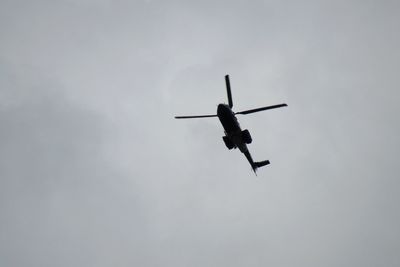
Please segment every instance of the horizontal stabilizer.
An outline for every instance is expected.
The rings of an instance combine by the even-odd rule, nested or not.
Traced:
[[[252,163],[252,167],[255,174],[257,175],[257,173],[256,172],[259,167],[262,167],[267,165],[270,164],[269,160],[264,160],[266,161],[254,162]]]
[[[175,119],[184,119],[199,118],[204,118],[213,117],[217,117],[217,115],[197,115],[195,116],[175,116]]]
[[[268,165],[269,163],[270,165],[270,161],[268,160],[264,160],[266,161],[254,162],[255,167],[257,168]]]

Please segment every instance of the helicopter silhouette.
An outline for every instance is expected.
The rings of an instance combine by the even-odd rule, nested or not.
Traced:
[[[287,106],[285,103],[257,108],[238,112],[235,112],[232,110],[233,104],[230,83],[229,75],[225,75],[225,79],[227,91],[228,104],[219,104],[217,108],[217,114],[213,115],[205,115],[183,116],[175,116],[175,119],[184,119],[201,118],[218,117],[224,129],[225,134],[222,138],[226,146],[229,150],[239,148],[240,151],[245,155],[253,170],[256,174],[257,168],[270,164],[269,160],[254,162],[250,153],[247,147],[247,145],[252,143],[252,138],[248,129],[242,130],[236,117],[236,115],[244,115],[262,111],[272,109],[279,108]]]

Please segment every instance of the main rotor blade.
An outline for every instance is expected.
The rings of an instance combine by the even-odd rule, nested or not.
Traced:
[[[231,90],[230,84],[229,75],[226,75],[225,78],[226,85],[227,89],[227,93],[229,106],[231,108],[233,107],[233,103],[232,99]]]
[[[251,113],[258,112],[271,109],[279,108],[287,106],[288,105],[284,103],[282,104],[281,104],[269,106],[259,108],[248,110],[237,112],[234,114],[243,114],[243,115]]]
[[[199,118],[204,118],[213,117],[217,117],[217,115],[197,115],[195,116],[175,116],[175,119],[184,119]]]

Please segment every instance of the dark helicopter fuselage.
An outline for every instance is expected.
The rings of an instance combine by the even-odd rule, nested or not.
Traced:
[[[235,114],[229,106],[225,104],[219,104],[217,110],[217,115],[225,131],[225,137],[223,137],[225,143],[229,149],[234,148],[238,148],[244,154],[251,165],[254,171],[255,171],[259,163],[255,163],[252,158],[247,146],[245,137],[247,131],[250,141],[247,139],[247,143],[251,143],[251,138],[248,130],[242,131],[242,130],[236,117]],[[262,163],[263,165],[269,164],[269,160]]]
[[[241,129],[240,126],[236,117],[234,113],[228,105],[224,104],[219,104],[217,110],[217,115],[221,123],[222,124],[226,134],[229,134],[234,133],[239,131],[240,133]]]
[[[235,115],[235,114],[228,105],[224,104],[219,104],[217,110],[217,115],[225,131],[226,138],[227,138],[231,141],[235,148],[239,148],[239,150],[243,153],[248,153],[247,145],[246,144],[243,139],[243,132]]]

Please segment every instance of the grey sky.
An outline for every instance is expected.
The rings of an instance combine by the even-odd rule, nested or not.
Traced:
[[[399,119],[400,5],[398,1],[110,1],[105,0],[23,1],[1,0],[0,8],[0,266],[361,266],[400,266],[400,238]],[[176,121],[172,117],[179,114],[215,113],[217,103],[227,102],[223,75],[230,73],[235,110],[287,102],[288,108],[239,117],[242,127],[250,130],[254,141],[250,148],[255,160],[271,159],[271,165],[261,169],[256,178],[241,153],[227,150],[222,141],[223,130],[217,119]]]

